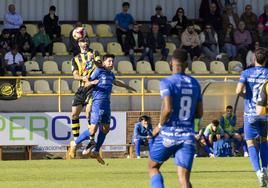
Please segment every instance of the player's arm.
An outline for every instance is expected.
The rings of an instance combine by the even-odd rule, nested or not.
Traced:
[[[237,85],[236,92],[236,94],[243,98],[245,98],[245,95],[244,90],[245,86],[244,83],[239,82]]]
[[[132,91],[136,91],[135,92],[137,91],[133,88],[127,85],[121,81],[116,79],[113,81],[113,84],[119,87],[123,87]]]
[[[157,136],[159,132],[161,127],[166,123],[170,116],[172,108],[172,97],[170,96],[167,96],[163,97],[163,98],[161,110],[160,117],[160,121],[157,127],[154,128],[153,133],[152,132],[153,137]]]
[[[94,51],[93,53],[94,63],[96,66],[97,67],[102,67],[102,63],[100,55],[98,51]]]

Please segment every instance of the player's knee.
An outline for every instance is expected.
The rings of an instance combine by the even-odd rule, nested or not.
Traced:
[[[110,125],[106,125],[102,127],[102,131],[104,134],[108,134],[110,129]]]
[[[246,142],[248,147],[252,146],[256,145],[255,144],[254,140],[247,140]]]
[[[71,115],[71,119],[74,120],[79,119],[79,114],[72,112]]]

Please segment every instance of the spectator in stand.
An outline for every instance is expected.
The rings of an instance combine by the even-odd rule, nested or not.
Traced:
[[[9,51],[10,51],[12,43],[12,38],[11,40],[10,33],[7,31],[9,30],[4,29],[1,34],[0,39],[0,52],[3,56],[3,58],[5,54]]]
[[[246,56],[249,50],[251,43],[252,45],[252,40],[250,32],[247,30],[245,30],[245,23],[242,21],[240,21],[237,29],[234,34],[234,40],[237,47],[237,51],[239,55],[240,54],[242,59],[242,63],[245,70],[246,67]]]
[[[146,52],[148,52],[149,61],[153,70],[155,70],[154,62],[154,58],[153,53],[157,52],[156,51],[156,50],[160,50],[162,55],[161,60],[166,61],[168,56],[169,51],[170,50],[166,48],[166,43],[163,34],[159,32],[159,27],[157,24],[153,24],[152,27],[151,33],[148,34],[147,39],[147,45]]]
[[[223,29],[226,30],[226,29],[230,23],[232,24],[234,29],[237,29],[239,21],[239,17],[237,13],[234,13],[233,8],[231,5],[227,5],[225,9],[226,9],[226,11],[223,15],[222,19],[223,23]]]
[[[255,50],[258,50],[256,49],[260,48],[260,44],[259,41],[255,41],[254,44],[252,44],[250,49],[247,54],[246,58],[246,62],[247,68],[249,68],[254,66]]]
[[[200,57],[201,53],[200,45],[201,45],[199,36],[195,30],[194,29],[194,25],[193,23],[189,23],[189,24],[183,33],[182,32],[181,39],[181,47],[187,51],[190,54],[191,60],[196,60]]]
[[[116,15],[114,20],[116,25],[116,33],[118,42],[120,43],[122,47],[124,46],[123,43],[126,36],[129,30],[130,25],[133,24],[134,24],[134,19],[132,15],[128,13],[129,8],[130,4],[128,2],[124,2],[122,5],[122,12],[117,14]]]
[[[126,54],[129,55],[130,63],[131,61],[134,70],[136,70],[136,66],[135,53],[140,52],[142,53],[142,55],[139,59],[139,60],[143,60],[146,54],[145,42],[144,37],[141,31],[140,32],[140,27],[136,22],[133,26],[133,29],[129,31],[126,37],[126,40],[124,44],[124,49]]]
[[[31,60],[35,60],[36,51],[35,48],[32,38],[27,32],[26,30],[26,26],[21,24],[19,32],[16,35],[15,40],[17,47],[18,45],[18,51],[23,55],[25,62],[27,59],[26,57],[25,59],[24,53],[26,53],[26,52],[31,54],[30,58]]]
[[[249,4],[248,3],[245,7],[245,12],[241,15],[240,20],[245,22],[245,29],[251,31],[249,32],[254,32],[256,30],[258,23],[257,17],[255,13],[252,12],[252,6]]]
[[[73,30],[70,31],[69,38],[69,43],[70,47],[73,52],[73,57],[74,57],[80,53],[80,48],[77,41],[74,39],[72,34],[74,29],[77,28],[78,27],[82,27],[83,25],[82,23],[78,21],[78,22],[75,23],[74,28]]]
[[[218,55],[219,55],[218,35],[217,34],[214,30],[213,28],[210,24],[206,24],[204,30],[200,35],[200,40],[202,47],[202,51],[206,58],[209,62],[215,60],[217,56]]]
[[[46,32],[49,36],[51,41],[52,40],[53,42],[60,41],[61,41],[61,28],[59,24],[59,17],[55,14],[56,10],[56,8],[53,4],[49,9],[49,13],[43,18],[43,22],[45,29]]]
[[[258,22],[262,24],[263,26],[264,31],[267,32],[268,32],[268,4],[267,4],[265,5],[264,6],[264,13],[260,15],[259,20],[258,18]]]
[[[182,32],[186,29],[188,22],[188,20],[184,13],[184,9],[181,7],[180,6],[177,10],[175,15],[173,16],[171,24],[172,27],[171,32],[172,35],[178,35],[180,37]]]
[[[11,36],[13,36],[18,32],[19,28],[23,23],[23,20],[20,14],[16,12],[16,8],[14,4],[9,4],[8,7],[8,12],[4,16],[4,29],[5,29],[9,32]]]
[[[207,24],[211,24],[209,25],[213,26],[214,30],[219,34],[222,29],[222,21],[220,13],[221,12],[217,10],[218,8],[216,4],[215,3],[211,3],[209,7],[209,11],[208,16],[204,18],[204,23]]]
[[[14,76],[18,76],[17,73],[17,71],[21,71],[22,72],[22,76],[26,76],[26,68],[24,64],[24,61],[22,56],[18,51],[18,47],[15,45],[14,45],[9,52],[5,54],[5,58],[4,56],[6,66],[5,67],[7,71],[11,71],[12,75]]]
[[[208,142],[211,148],[212,146],[213,148],[213,142],[217,141],[223,138],[224,137],[224,133],[223,129],[219,125],[219,121],[217,120],[213,120],[206,128],[204,134],[204,135],[208,141]]]
[[[145,115],[144,115],[139,118],[139,122],[135,124],[134,131],[133,140],[134,146],[135,144],[136,155],[137,159],[141,159],[140,154],[141,145],[143,145],[148,146],[149,144],[149,150],[150,148],[149,142],[152,137],[152,129],[151,118]]]
[[[219,15],[220,14],[220,10],[218,0],[202,0],[200,5],[199,12],[199,18],[203,19],[204,20],[209,16],[209,12],[208,10],[210,9],[210,5],[213,3],[215,4],[217,8],[216,7],[217,13],[215,14]]]
[[[266,32],[264,31],[264,27],[262,23],[259,23],[257,27],[257,29],[253,34],[252,36],[254,41],[258,41],[260,42],[260,46],[267,48],[268,48],[268,32]]]
[[[50,39],[48,35],[45,31],[44,25],[41,23],[39,23],[38,26],[38,33],[34,35],[33,39],[36,49],[41,52],[43,57],[47,60],[48,59],[52,60],[53,58],[52,54],[53,52],[53,44]],[[49,56],[46,55],[46,53],[49,53]]]
[[[157,24],[159,27],[159,32],[163,34],[165,36],[167,36],[169,33],[170,26],[167,21],[167,17],[163,15],[162,7],[159,5],[157,5],[155,9],[155,15],[151,16],[151,24]]]
[[[237,54],[237,48],[235,44],[234,37],[234,29],[232,24],[229,24],[224,33],[224,48],[229,58],[229,60],[234,60],[232,59],[236,58]]]

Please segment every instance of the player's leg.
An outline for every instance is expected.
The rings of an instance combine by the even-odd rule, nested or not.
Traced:
[[[245,125],[244,126],[244,132],[246,141],[248,148],[251,163],[255,171],[258,178],[259,183],[261,187],[267,186],[266,185],[266,183],[264,179],[264,175],[262,171],[261,172],[259,153],[257,147],[257,145],[255,139],[258,135],[259,137],[259,132],[258,125],[256,125],[257,122],[253,119],[250,117],[245,117],[244,120]]]
[[[190,174],[193,162],[195,150],[195,148],[193,144],[186,144],[184,143],[178,150],[175,155],[175,162],[178,167],[177,169],[179,180],[180,186],[183,188],[191,188],[192,186],[190,182]]]
[[[140,158],[140,152],[141,146],[144,142],[143,143],[142,139],[134,139],[135,149],[137,159],[138,158]]]
[[[75,141],[79,136],[80,127],[79,116],[83,108],[82,105],[78,105],[76,106],[72,106],[72,110],[71,114],[72,126],[71,124],[72,129],[72,133]]]
[[[206,140],[205,136],[201,136],[200,141],[199,141],[202,146],[203,146],[206,153],[211,157],[215,157],[213,153],[213,150],[209,145],[208,141]]]
[[[161,164],[150,159],[149,160],[148,167],[149,173],[151,184],[151,188],[164,188],[164,182],[163,177],[160,171],[160,168],[162,164]]]
[[[94,151],[99,152],[99,151],[105,140],[106,136],[109,132],[110,128],[110,124],[103,124],[105,125],[101,125],[100,128],[99,133],[97,138],[96,147],[95,146]]]
[[[267,122],[266,117],[265,119],[261,119],[259,123],[260,133],[259,132],[260,138],[260,156],[262,165],[262,169],[261,169],[264,175],[264,178],[267,185],[268,183],[267,169],[268,157],[268,153],[267,136]]]

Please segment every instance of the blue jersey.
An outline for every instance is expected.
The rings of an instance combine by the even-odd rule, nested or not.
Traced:
[[[187,75],[181,73],[179,74],[175,74],[167,78],[163,79],[160,83],[160,87],[161,97],[169,96],[172,97],[172,111],[169,120],[165,124],[161,130],[160,135],[167,138],[177,140],[194,140],[194,121],[195,117],[196,109],[198,102],[202,101],[202,98],[200,86],[197,80]]]
[[[259,91],[262,84],[263,83],[268,79],[268,69],[260,66],[257,66],[246,70],[242,72],[239,82],[244,84],[246,89],[244,104],[244,115],[247,116],[256,116],[256,104]]]
[[[134,139],[143,139],[147,137],[148,136],[152,136],[152,125],[150,124],[148,124],[147,128],[144,127],[140,121],[139,123],[135,124],[134,133]]]
[[[94,87],[92,95],[93,101],[93,102],[97,100],[108,101],[110,101],[110,98],[112,90],[113,82],[115,79],[114,73],[110,71],[103,68],[98,68],[91,74],[90,79],[93,80],[99,80],[99,83]]]

